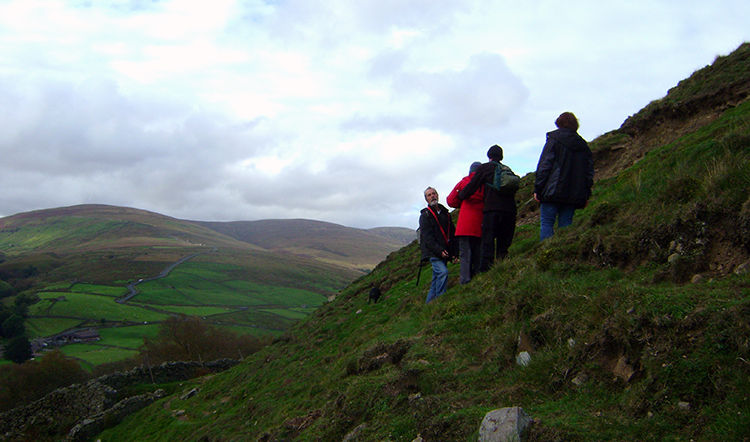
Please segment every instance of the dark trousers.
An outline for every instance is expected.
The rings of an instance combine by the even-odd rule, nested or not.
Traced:
[[[481,238],[473,236],[457,236],[459,241],[460,277],[459,281],[462,285],[468,283],[475,274],[478,273],[480,264],[481,248]]]
[[[483,215],[481,247],[480,272],[488,271],[496,259],[502,259],[506,257],[514,235],[516,220],[516,212],[492,211],[485,211]]]

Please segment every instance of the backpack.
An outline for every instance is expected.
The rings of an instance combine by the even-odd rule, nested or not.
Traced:
[[[508,166],[496,161],[491,161],[496,165],[493,179],[491,183],[488,183],[489,186],[502,193],[514,193],[518,190],[520,182],[520,177],[513,172]]]

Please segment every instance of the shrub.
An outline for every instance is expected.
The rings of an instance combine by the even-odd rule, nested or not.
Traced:
[[[32,354],[30,343],[25,336],[16,336],[8,341],[4,349],[4,357],[16,363],[21,363],[31,358]]]
[[[87,378],[87,374],[75,360],[67,358],[60,350],[54,350],[43,355],[39,361],[28,361],[22,364],[4,366],[0,372],[0,411],[6,410],[26,404],[40,398],[58,388],[83,381]]]

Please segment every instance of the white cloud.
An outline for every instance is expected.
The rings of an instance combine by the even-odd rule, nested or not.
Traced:
[[[728,53],[750,37],[748,2],[577,2],[563,6],[555,2],[427,1],[355,1],[266,0],[69,2],[60,0],[11,0],[0,2],[0,187],[0,215],[80,203],[102,203],[132,206],[187,219],[224,220],[304,217],[363,227],[383,225],[415,226],[424,187],[433,184],[444,198],[474,160],[483,160],[489,144],[502,144],[508,164],[521,173],[533,171],[544,136],[561,110],[572,110],[580,117],[582,134],[589,139],[617,127],[625,118],[719,55]]]

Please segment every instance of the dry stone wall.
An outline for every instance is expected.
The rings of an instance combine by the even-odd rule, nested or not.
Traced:
[[[114,415],[119,420],[156,400],[159,396],[154,393],[141,397],[123,398],[119,392],[125,387],[143,384],[160,384],[185,380],[206,374],[224,371],[236,365],[239,361],[227,359],[208,362],[171,362],[162,364],[156,367],[141,367],[125,372],[106,375],[82,384],[76,384],[55,390],[44,397],[27,405],[15,408],[0,414],[0,440],[21,440],[48,439],[66,435],[77,424],[85,430],[80,429],[76,440],[80,440],[80,434],[89,434],[95,429],[102,432],[101,422],[95,420],[104,416]]]

